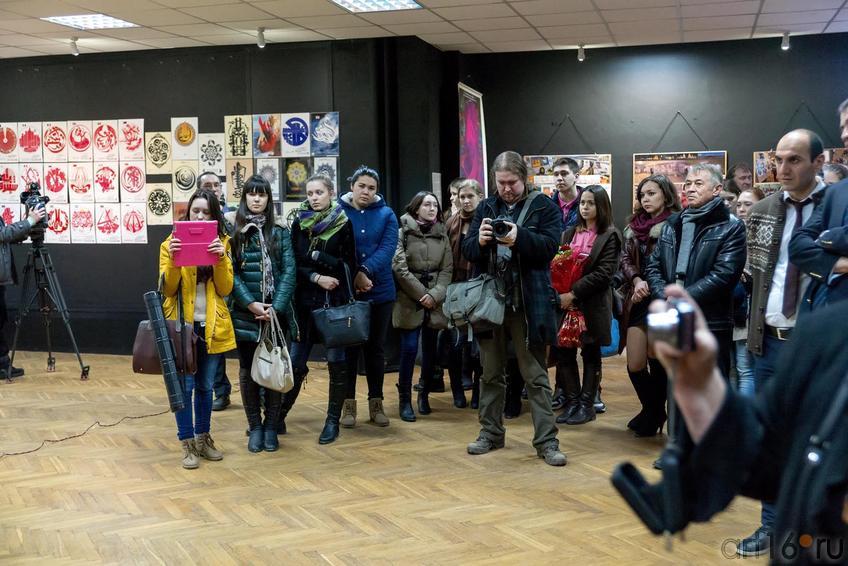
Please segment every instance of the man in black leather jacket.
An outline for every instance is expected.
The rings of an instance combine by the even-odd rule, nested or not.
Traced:
[[[8,319],[5,294],[6,285],[12,285],[18,283],[10,244],[24,240],[36,224],[44,219],[46,215],[45,207],[41,206],[28,211],[27,219],[7,225],[0,215],[0,378],[21,377],[24,373],[23,369],[10,367],[9,348],[4,331],[4,327]]]
[[[696,164],[689,169],[684,185],[684,192],[688,202],[687,208],[673,215],[667,220],[654,250],[647,260],[646,277],[653,299],[665,299],[665,285],[677,283],[683,286],[703,311],[709,327],[719,342],[718,367],[726,379],[730,370],[733,321],[732,314],[733,290],[741,276],[746,260],[746,237],[744,223],[730,213],[721,200],[722,176],[716,165]]]

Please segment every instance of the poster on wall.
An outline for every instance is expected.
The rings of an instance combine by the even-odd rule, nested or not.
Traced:
[[[273,200],[277,201],[281,200],[280,185],[280,160],[275,158],[257,159],[255,164],[256,172],[267,180],[271,187]]]
[[[172,192],[172,188],[171,184],[165,183],[152,183],[147,185],[147,221],[149,225],[168,225],[173,222],[172,209],[173,209]]]
[[[312,113],[310,116],[311,138],[311,155],[316,157],[335,156],[339,155],[340,142],[339,139],[340,124],[338,112],[328,112],[324,113]]]
[[[73,203],[94,202],[94,196],[92,178],[93,180],[93,164],[89,162],[80,163],[79,162],[69,163],[68,170],[69,202]]]
[[[68,182],[67,163],[46,163],[44,166],[44,181],[43,194],[49,197],[52,202],[61,203],[68,203]]]
[[[781,186],[777,179],[777,166],[775,160],[774,149],[767,151],[758,151],[753,153],[754,186],[760,189],[767,196],[779,190]]]
[[[231,115],[224,118],[225,150],[225,160],[250,157],[253,155],[252,142],[252,115]]]
[[[842,164],[848,166],[848,148],[829,148],[824,150],[825,160],[826,163],[833,163]]]
[[[309,158],[290,158],[284,160],[285,164],[285,201],[302,201],[305,197],[305,188],[306,182],[310,174]]]
[[[171,173],[172,153],[172,147],[169,132],[145,132],[146,174],[162,174]]]
[[[18,165],[15,163],[0,164],[0,203],[11,203],[20,204],[20,199],[18,191],[20,184],[18,178]]]
[[[197,160],[199,147],[198,142],[198,117],[171,117],[172,149],[172,159],[175,161]]]
[[[101,120],[93,122],[93,132],[92,136],[93,156],[94,161],[105,162],[118,161],[119,158],[118,141],[117,120]]]
[[[43,163],[20,163],[18,168],[20,185],[22,190],[27,189],[30,184],[37,183],[43,190]]]
[[[42,122],[31,122],[29,123],[18,123],[19,160],[27,162],[43,162],[42,143]]]
[[[173,161],[173,168],[174,172],[172,180],[173,193],[173,199],[178,202],[187,202],[196,189],[198,163],[195,161]]]
[[[310,154],[310,115],[307,113],[297,113],[293,114],[282,114],[282,157],[308,157]]]
[[[317,157],[313,159],[313,170],[312,174],[323,174],[329,177],[333,182],[337,195],[343,194],[345,191],[340,188],[338,182],[337,157]]]
[[[92,121],[68,121],[68,160],[75,162],[93,161],[92,135]]]
[[[17,151],[18,147],[18,135],[17,133],[18,123],[0,123],[0,162],[9,163],[16,163],[18,159]]]
[[[258,158],[280,156],[281,148],[281,129],[280,114],[258,114],[252,116],[252,150],[254,158]]]
[[[253,159],[248,158],[246,159],[235,159],[226,161],[227,190],[226,197],[227,206],[234,207],[238,206],[240,201],[244,184],[249,177],[253,174]]]
[[[556,180],[553,174],[553,167],[555,162],[562,157],[567,157],[575,160],[579,166],[577,185],[583,187],[593,185],[601,185],[612,199],[611,191],[612,173],[611,154],[559,154],[557,155],[532,155],[524,156],[524,161],[528,168],[528,181],[550,197],[556,190]]]
[[[95,204],[70,204],[71,226],[71,242],[75,244],[89,244],[96,243],[95,224]]]
[[[101,244],[105,243],[112,244],[117,244],[121,243],[120,219],[120,204],[116,203],[99,203],[95,205],[95,229],[96,243]]]
[[[128,162],[120,162],[119,175],[119,181],[121,193],[121,202],[126,202],[145,203],[147,195],[145,188],[146,178],[144,171],[145,165],[142,161]]]
[[[144,161],[145,157],[145,142],[144,119],[124,119],[120,120],[118,125],[119,131],[119,159],[122,161]]]
[[[485,125],[482,98],[482,94],[459,82],[458,86],[459,98],[459,142],[460,176],[477,180],[488,196],[487,171],[487,163]]]
[[[7,226],[22,219],[22,215],[23,207],[19,204],[10,204],[0,204],[0,217]]]
[[[219,176],[224,176],[225,172],[224,150],[225,134],[221,133],[214,133],[212,134],[200,134],[198,137],[198,142],[200,146],[200,172],[212,172]]]
[[[697,163],[701,163],[717,165],[721,170],[722,175],[726,175],[727,163],[727,151],[693,151],[691,152],[640,153],[633,154],[633,182],[632,199],[635,206],[636,189],[641,180],[651,175],[658,174],[666,175],[676,186],[682,206],[686,207],[686,199],[682,192],[682,188],[689,167]]]
[[[46,205],[47,215],[47,230],[45,230],[45,243],[58,244],[71,244],[70,221],[70,210],[68,204],[59,204],[49,203]]]
[[[121,202],[121,242],[125,244],[143,244],[147,243],[147,232],[146,203],[129,203]]]
[[[54,162],[63,163],[68,161],[67,122],[60,121],[58,122],[43,122],[42,133],[43,156],[45,162]]]
[[[118,162],[95,162],[93,168],[94,201],[115,203],[120,201],[119,188],[119,166]]]

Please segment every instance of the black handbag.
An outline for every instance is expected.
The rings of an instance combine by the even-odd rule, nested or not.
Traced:
[[[330,307],[329,292],[327,292],[323,308],[313,310],[312,315],[315,325],[322,337],[325,347],[332,348],[357,346],[367,341],[370,333],[370,302],[356,301],[353,295],[351,278],[348,266],[344,264],[349,301],[342,305]]]

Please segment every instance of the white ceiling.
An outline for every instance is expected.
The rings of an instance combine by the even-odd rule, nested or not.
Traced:
[[[848,0],[418,0],[426,9],[354,15],[325,0],[0,0],[0,58],[69,54],[71,36],[79,37],[78,46],[81,53],[255,43],[256,27],[264,26],[267,43],[415,35],[442,50],[456,50],[466,53],[572,49],[582,42],[588,48],[777,37],[788,30],[792,35],[848,32]],[[38,20],[42,17],[81,14],[99,12],[138,24],[139,28],[120,29],[86,32]]]

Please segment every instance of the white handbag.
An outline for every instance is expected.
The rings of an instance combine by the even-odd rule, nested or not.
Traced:
[[[271,310],[272,315],[269,323],[260,323],[260,339],[252,361],[251,376],[254,382],[266,388],[284,393],[290,391],[294,386],[294,379],[292,363],[286,344],[284,335],[275,311]]]

